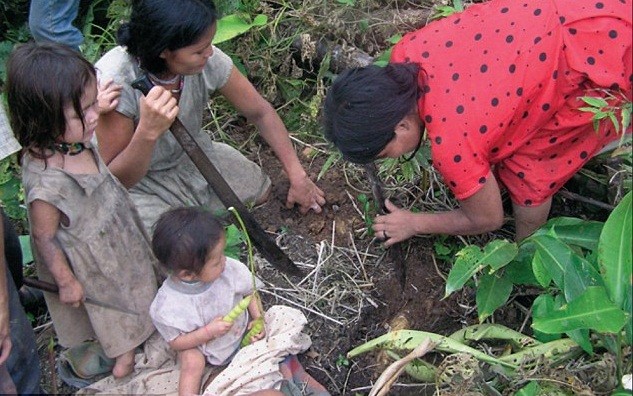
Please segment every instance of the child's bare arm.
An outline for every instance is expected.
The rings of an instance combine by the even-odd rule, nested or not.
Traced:
[[[180,351],[194,348],[207,342],[212,339],[217,338],[225,334],[229,331],[233,324],[223,321],[221,315],[209,323],[189,333],[181,335],[168,343],[173,350]]]
[[[250,302],[248,306],[248,311],[252,320],[256,319],[262,316],[263,316],[263,309],[261,305],[261,303],[258,297],[258,295],[254,295]]]
[[[249,304],[248,309],[251,319],[250,323],[248,325],[248,331],[253,327],[256,320],[263,320],[263,313],[264,315],[263,308],[261,302],[256,294],[251,300]],[[250,342],[254,342],[258,340],[263,339],[266,335],[266,331],[265,326],[261,326],[261,332],[252,336]]]
[[[54,277],[55,281],[59,288],[59,299],[63,303],[78,307],[84,298],[84,291],[82,286],[75,277],[66,259],[65,255],[59,246],[56,235],[61,219],[61,212],[54,206],[46,202],[39,200],[35,200],[30,204],[31,226],[31,231],[35,247],[41,259]]]
[[[110,77],[105,82],[99,83],[97,99],[98,103],[98,110],[100,114],[104,114],[109,112],[115,109],[119,102],[119,98],[121,93],[122,86],[115,83]]]

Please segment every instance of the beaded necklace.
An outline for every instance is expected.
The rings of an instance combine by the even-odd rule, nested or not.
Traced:
[[[85,144],[81,142],[71,143],[62,142],[54,144],[54,149],[64,155],[68,155],[73,156],[79,154],[87,148]]]
[[[166,80],[161,79],[151,73],[148,73],[149,78],[153,82],[158,85],[170,85],[178,82],[178,89],[170,89],[171,94],[178,94],[182,91],[184,83],[184,79],[183,75],[176,75],[174,78]]]

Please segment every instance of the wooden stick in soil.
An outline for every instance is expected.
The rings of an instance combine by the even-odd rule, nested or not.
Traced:
[[[370,182],[372,194],[377,206],[377,210],[379,214],[384,214],[388,213],[385,204],[385,198],[382,189],[382,184],[377,174],[377,171],[375,163],[371,162],[364,165],[365,171]],[[404,289],[406,285],[406,263],[405,261],[401,243],[394,243],[389,249],[389,253],[390,257],[394,263],[394,268],[398,279],[402,288]]]

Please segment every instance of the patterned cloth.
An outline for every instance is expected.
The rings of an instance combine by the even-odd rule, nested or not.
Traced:
[[[284,381],[294,383],[296,378],[300,390],[306,387],[315,393],[306,392],[297,395],[305,394],[319,396],[329,395],[325,388],[305,372],[297,360],[289,360],[285,361],[287,356],[300,353],[308,349],[311,344],[310,337],[302,332],[307,320],[300,310],[285,306],[272,306],[264,315],[267,334],[265,338],[239,350],[231,362],[205,389],[203,394],[210,396],[234,396],[247,395],[261,389],[279,389]]]
[[[418,82],[420,88],[419,113],[426,126],[431,141],[434,164],[458,199],[466,199],[481,189],[494,165],[500,180],[508,189],[514,202],[522,206],[538,205],[551,196],[598,151],[607,143],[618,138],[611,122],[602,122],[598,132],[593,129],[590,113],[579,111],[578,107],[587,106],[577,97],[588,96],[605,97],[604,88],[610,88],[619,98],[608,101],[615,106],[625,97],[631,99],[632,58],[631,47],[631,0],[535,0],[519,2],[515,0],[494,0],[486,3],[473,5],[463,12],[430,24],[420,30],[406,34],[392,52],[392,62],[414,62],[421,66]]]
[[[76,308],[60,302],[57,294],[45,293],[45,297],[60,344],[66,347],[72,347],[96,336],[108,357],[116,357],[135,348],[155,331],[148,310],[157,289],[157,280],[154,270],[156,263],[145,231],[127,191],[111,173],[96,152],[92,150],[100,173],[75,175],[58,168],[44,165],[44,161],[33,159],[28,153],[23,157],[22,172],[26,205],[40,200],[55,206],[68,220],[68,224],[59,227],[56,233],[56,239],[78,281],[82,284],[87,294],[100,301],[136,312],[135,315],[88,304]],[[35,251],[38,277],[44,281],[54,282],[52,275]]]
[[[1,104],[0,107],[0,160],[1,160],[18,151],[22,148],[13,134],[12,130],[10,126],[9,121],[4,108]]]
[[[267,334],[266,338],[240,350],[233,359],[230,365],[222,368],[206,366],[203,378],[203,390],[206,395],[232,396],[247,394],[257,390],[279,388],[287,396],[311,395],[316,396],[329,396],[327,390],[305,371],[297,359],[292,356],[308,349],[311,344],[310,337],[301,332],[307,321],[301,312],[293,308],[282,306],[273,306],[265,313],[265,319]],[[144,345],[144,352],[136,355],[135,371],[132,375],[117,381],[111,376],[78,391],[77,394],[113,395],[144,394],[177,395],[178,390],[179,370],[173,354],[161,336],[156,333]]]

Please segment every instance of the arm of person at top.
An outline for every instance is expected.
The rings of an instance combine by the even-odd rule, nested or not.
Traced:
[[[42,200],[35,200],[30,204],[31,222],[32,220],[31,229],[34,244],[40,258],[51,273],[59,289],[59,298],[62,303],[70,305],[74,307],[78,307],[84,299],[84,288],[76,278],[70,267],[65,255],[59,246],[56,235],[63,214],[56,207]]]
[[[168,343],[174,351],[181,351],[191,349],[203,344],[211,340],[222,336],[228,332],[234,324],[222,320],[223,316],[218,316],[210,322],[203,326],[195,330],[177,337]]]
[[[487,177],[487,181],[481,189],[469,198],[459,201],[460,207],[450,211],[431,213],[426,212],[416,213],[399,208],[386,199],[386,204],[389,214],[377,216],[373,226],[373,230],[377,236],[382,237],[384,232],[387,236],[385,243],[387,247],[419,234],[475,235],[500,228],[503,223],[503,210],[499,186],[494,176],[490,172]]]
[[[132,119],[116,111],[112,111],[100,114],[99,121],[96,129],[99,151],[104,161],[112,173],[128,188],[132,187],[144,177],[149,167],[156,141],[166,132],[173,122],[179,110],[176,99],[172,96],[170,92],[159,86],[154,86],[146,97],[140,97],[140,120],[135,129],[133,119]]]
[[[290,181],[290,187],[288,192],[286,206],[291,209],[295,203],[299,205],[299,210],[303,215],[311,209],[318,213],[322,211],[321,207],[326,202],[323,191],[310,179],[303,168],[291,143],[287,129],[271,104],[262,97],[248,80],[234,66],[227,82],[220,90],[221,94],[225,96],[236,108],[243,115],[258,128],[259,132],[267,143],[271,146],[276,156],[280,161]]]
[[[0,220],[0,366],[8,359],[12,346],[10,334],[10,321],[9,304],[7,271],[4,247],[4,230],[2,222]]]

